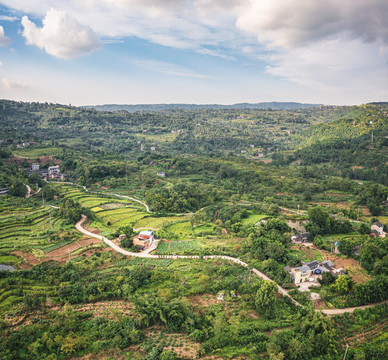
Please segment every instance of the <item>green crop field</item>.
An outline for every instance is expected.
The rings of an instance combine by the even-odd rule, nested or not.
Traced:
[[[167,231],[176,235],[180,238],[182,239],[186,239],[189,237],[193,237],[194,235],[193,229],[190,222],[186,221],[185,222],[181,222],[170,225],[166,227],[166,231]]]
[[[179,241],[163,242],[159,243],[157,250],[157,254],[162,255],[183,254],[188,251],[196,250],[200,250],[200,246],[199,242],[195,240],[190,240],[192,241]]]
[[[163,227],[176,222],[181,221],[189,217],[182,216],[160,217],[151,217],[151,216],[142,219],[136,222],[134,228],[148,228],[156,230],[156,229],[160,229]]]
[[[130,261],[130,265],[147,265],[151,266],[168,267],[173,261],[174,260],[168,259],[154,259],[138,258],[134,258]]]

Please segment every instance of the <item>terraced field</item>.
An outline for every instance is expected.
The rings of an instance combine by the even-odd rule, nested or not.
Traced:
[[[0,255],[5,255],[18,250],[30,251],[37,250],[44,252],[55,244],[66,245],[70,240],[72,241],[78,236],[73,229],[73,225],[66,225],[63,220],[55,216],[57,211],[47,206],[41,206],[32,202],[28,205],[18,206],[9,207],[0,205]]]
[[[181,216],[159,217],[154,217],[150,216],[140,220],[135,223],[134,228],[136,229],[149,228],[155,230],[161,229],[162,227],[184,220],[189,218],[186,216]]]

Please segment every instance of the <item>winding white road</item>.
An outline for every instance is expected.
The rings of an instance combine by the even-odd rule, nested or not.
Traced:
[[[121,248],[105,237],[91,232],[82,227],[87,218],[86,215],[81,215],[81,219],[76,223],[75,228],[79,231],[91,237],[96,238],[101,240],[116,251],[124,255],[128,256],[146,258],[163,259],[167,258],[176,259],[178,258],[183,259],[199,259],[201,258],[205,260],[212,259],[222,259],[227,260],[248,268],[248,264],[236,258],[222,255],[199,256],[197,255],[192,256],[180,255],[154,255],[149,253],[157,248],[157,241],[150,248],[143,252],[139,253],[130,252]],[[355,307],[340,309],[327,309],[315,310],[318,312],[320,311],[328,315],[342,314],[347,312],[351,313],[358,309],[363,309],[376,306],[382,304],[387,304],[388,300],[378,303]],[[81,187],[86,191],[91,193],[114,196],[128,199],[137,202],[145,207],[147,212],[151,213],[147,204],[135,198],[128,196],[118,194],[110,193],[93,192],[88,190],[85,185],[83,186],[69,182],[55,182],[58,183],[63,183]],[[283,288],[275,282],[279,292],[285,296],[287,296],[298,306],[303,306],[289,295],[287,290]],[[249,270],[261,278],[268,281],[274,281],[263,273],[254,268]],[[303,214],[294,210],[283,208],[279,208],[279,209],[292,212],[303,216]],[[54,208],[58,207],[52,206]]]
[[[138,253],[130,252],[121,248],[105,237],[91,232],[82,227],[88,216],[84,215],[81,215],[81,219],[75,225],[76,229],[84,234],[101,240],[118,252],[124,255],[128,256],[145,258],[162,259],[170,258],[171,259],[201,259],[205,260],[214,259],[222,259],[231,261],[248,269],[248,264],[236,258],[223,255],[214,255],[204,256],[192,255],[194,256],[186,255],[153,255],[149,253],[157,248],[157,243],[156,243],[144,252]],[[353,312],[357,309],[361,310],[383,304],[387,304],[388,300],[382,302],[363,306],[340,309],[327,309],[315,310],[318,312],[322,312],[328,315],[333,315]],[[287,296],[298,306],[303,306],[289,295],[288,291],[276,283],[278,290],[282,295]],[[261,278],[268,281],[274,281],[263,273],[254,268],[249,269],[255,274]]]

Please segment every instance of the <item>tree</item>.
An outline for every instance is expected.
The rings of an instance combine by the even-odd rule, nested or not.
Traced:
[[[370,232],[370,226],[368,224],[362,223],[361,223],[359,227],[358,232],[361,234],[369,234]]]
[[[274,314],[275,305],[276,303],[276,299],[277,285],[273,282],[264,280],[256,294],[255,303],[257,311],[263,316],[267,318],[272,318]]]
[[[315,237],[314,242],[313,242],[315,246],[319,248],[322,247],[323,243],[323,239],[322,241],[321,236],[320,237],[319,235]]]
[[[354,242],[350,239],[346,238],[344,238],[339,242],[338,249],[342,254],[349,256],[351,256],[354,248],[355,246]]]
[[[12,184],[9,188],[9,194],[15,196],[23,197],[26,196],[27,192],[27,189],[23,182],[22,182],[18,180],[14,180]]]
[[[338,277],[334,284],[334,287],[338,293],[344,295],[348,293],[352,288],[354,283],[350,276],[346,275],[343,275]]]
[[[329,232],[329,220],[330,218],[328,212],[322,207],[318,206],[313,208],[308,211],[309,219],[309,224],[313,224],[317,227],[317,231],[319,231],[319,234],[323,234]]]
[[[130,238],[126,237],[126,238],[121,239],[120,243],[121,247],[130,249],[133,245],[133,240]]]

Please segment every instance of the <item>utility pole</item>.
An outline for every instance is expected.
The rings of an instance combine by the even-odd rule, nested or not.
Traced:
[[[52,223],[51,210],[51,206],[49,210],[50,220],[50,224],[52,228]]]
[[[373,144],[374,139],[374,135],[372,131],[371,136],[371,143]]]
[[[44,194],[42,192],[42,201],[44,207]]]
[[[68,250],[69,262],[71,261],[70,258],[70,248],[68,246]]]

